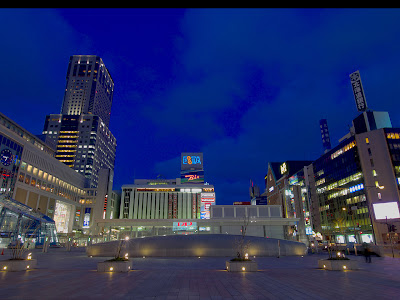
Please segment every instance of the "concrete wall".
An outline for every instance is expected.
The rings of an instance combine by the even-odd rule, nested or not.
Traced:
[[[208,234],[206,235],[181,235],[159,236],[132,239],[123,242],[121,253],[122,256],[128,253],[130,257],[152,256],[156,257],[203,256],[226,257],[228,256],[235,257],[237,250],[235,250],[235,241],[242,237],[238,235],[216,234]],[[251,242],[248,251],[249,257],[254,256],[278,256],[278,240],[280,244],[280,256],[304,255],[307,249],[304,243],[268,238],[247,236],[245,240]],[[88,246],[86,252],[88,256],[97,256],[110,257],[114,256],[118,248],[119,241],[112,241]]]

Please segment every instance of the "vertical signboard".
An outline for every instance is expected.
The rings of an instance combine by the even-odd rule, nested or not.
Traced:
[[[326,119],[321,119],[320,122],[320,129],[322,142],[324,150],[329,150],[331,149],[331,145],[329,132],[328,128],[327,121]]]
[[[169,193],[168,196],[168,219],[172,219],[172,209],[173,197],[172,193]]]
[[[197,196],[194,192],[192,195],[192,218],[195,219],[196,217],[196,212],[197,204],[196,200]]]
[[[90,216],[91,208],[87,208],[89,207],[85,208],[84,218],[83,223],[83,228],[89,228],[90,218]]]
[[[351,82],[352,87],[355,100],[357,108],[358,111],[362,112],[367,110],[367,105],[364,92],[361,81],[361,79],[359,71],[356,71],[349,75]]]
[[[176,219],[177,217],[177,193],[173,193],[173,219]]]
[[[200,219],[210,219],[210,206],[214,204],[215,204],[215,193],[203,193],[205,192],[201,193],[201,202]]]

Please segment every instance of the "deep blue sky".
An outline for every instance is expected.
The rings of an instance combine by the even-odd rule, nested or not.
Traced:
[[[376,111],[389,111],[393,127],[400,127],[398,91],[400,84],[400,9],[0,9],[1,40],[0,61],[1,112],[34,134],[41,134],[46,114],[60,112],[65,86],[65,78],[70,55],[83,54],[100,56],[111,73],[115,86],[110,128],[117,140],[114,189],[120,189],[121,185],[131,183],[136,178],[155,178],[159,173],[168,178],[179,178],[181,152],[204,152],[205,180],[215,186],[217,204],[230,204],[234,201],[248,201],[250,179],[264,189],[264,179],[269,161],[302,160],[315,160],[323,152],[319,129],[319,119],[327,118],[333,146],[347,133],[352,119],[358,115],[348,75],[356,70],[360,71],[368,106]]]

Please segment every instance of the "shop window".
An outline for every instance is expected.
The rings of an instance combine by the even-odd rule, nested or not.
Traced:
[[[24,175],[24,173],[20,173],[19,176],[18,180],[20,181],[18,182],[24,182],[25,173]]]
[[[26,175],[25,179],[25,183],[28,184],[30,184],[30,176],[28,175]]]

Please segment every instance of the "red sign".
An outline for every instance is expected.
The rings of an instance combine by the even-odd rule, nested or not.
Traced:
[[[179,227],[192,226],[193,224],[193,222],[176,222],[178,223],[177,226]]]

